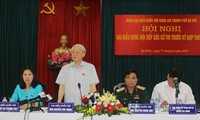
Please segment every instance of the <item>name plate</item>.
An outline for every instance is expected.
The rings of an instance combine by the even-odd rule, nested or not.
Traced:
[[[196,105],[194,104],[169,104],[169,114],[188,114],[186,115],[191,114],[192,115],[197,114],[196,107]]]
[[[19,112],[20,110],[19,103],[17,102],[0,102],[0,112]]]
[[[128,107],[129,111],[134,113],[135,114],[155,114],[155,109],[154,104],[139,104],[132,103],[128,104]]]
[[[70,102],[65,103],[61,103],[49,102],[48,105],[48,113],[74,113],[74,103],[68,103]]]

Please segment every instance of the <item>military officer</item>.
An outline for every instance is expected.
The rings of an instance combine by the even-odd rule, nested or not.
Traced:
[[[136,71],[132,70],[131,70],[127,72],[126,73],[124,76],[125,85],[123,87],[119,88],[115,91],[115,95],[116,95],[118,100],[126,107],[127,107],[129,103],[149,103],[149,98],[147,90],[146,91],[145,87],[137,85],[138,79],[138,75]]]

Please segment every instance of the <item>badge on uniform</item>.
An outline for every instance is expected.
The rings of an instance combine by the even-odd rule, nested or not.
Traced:
[[[80,74],[83,76],[85,76],[85,73]]]
[[[140,98],[140,97],[137,93],[134,97],[135,100],[139,100]]]

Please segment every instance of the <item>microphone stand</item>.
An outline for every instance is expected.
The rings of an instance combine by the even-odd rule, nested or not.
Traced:
[[[26,110],[30,109],[30,112],[35,111],[42,111],[44,114],[44,110],[42,109],[39,101],[37,101],[38,105],[39,106],[33,106],[33,102],[31,100],[30,104],[31,106]]]
[[[30,109],[30,110],[29,114],[30,113],[33,111],[40,111],[41,110],[44,114],[44,110],[42,109],[41,108],[39,101],[35,101],[38,102],[38,106],[36,107],[37,106],[33,106],[33,103],[35,102],[31,101],[30,100],[30,104],[31,106],[27,109],[25,110],[25,114],[27,110]],[[29,116],[28,114],[28,118],[29,120]],[[25,116],[24,119],[25,120]]]
[[[91,99],[92,105],[94,105],[95,101],[96,100],[92,101]],[[91,120],[93,120],[93,113],[91,116]],[[88,102],[88,104],[89,104],[89,103]]]
[[[179,104],[178,97],[179,92],[180,94],[179,87],[179,83],[176,83],[175,85],[176,87],[176,91],[175,96],[176,100],[176,104]]]
[[[93,120],[93,115],[91,115],[91,120]]]
[[[176,104],[178,104],[178,94],[180,93],[179,86],[179,82],[177,77],[174,77],[174,80],[176,92],[175,94]]]
[[[82,100],[82,94],[80,88],[79,90],[81,98]],[[83,105],[82,101],[81,104],[82,105]]]
[[[176,92],[175,95],[176,100],[176,104],[178,104],[178,94],[180,93]]]
[[[78,83],[78,86],[80,94],[81,100],[82,98],[82,94],[81,89],[81,85],[82,84]],[[81,104],[82,105],[83,105],[82,101]]]

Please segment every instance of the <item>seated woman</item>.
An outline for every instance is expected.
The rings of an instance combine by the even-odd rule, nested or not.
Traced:
[[[15,102],[24,100],[34,98],[38,96],[38,94],[42,92],[43,91],[42,86],[37,79],[32,69],[28,67],[24,68],[26,69],[23,69],[21,76],[21,78],[20,82],[16,87],[13,94],[12,95],[12,96],[10,100],[11,101]],[[21,109],[26,109],[30,107],[30,104],[25,104],[20,106]],[[35,103],[34,106],[38,106],[38,103]],[[42,104],[41,102],[40,106]]]
[[[136,71],[132,70],[127,72],[126,73],[124,76],[125,86],[120,88],[116,90],[115,94],[116,94],[118,100],[126,107],[127,107],[129,103],[149,103],[149,98],[147,90],[145,90],[145,87],[139,86],[137,85],[138,79],[138,75]]]

